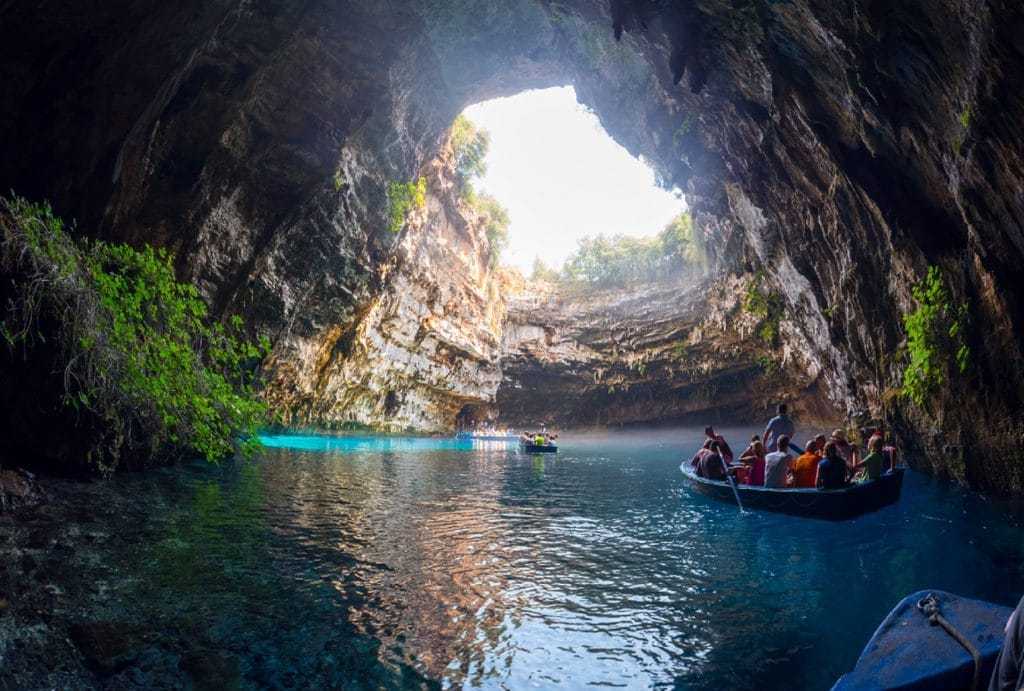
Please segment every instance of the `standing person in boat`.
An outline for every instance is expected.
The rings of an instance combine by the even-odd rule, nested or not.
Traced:
[[[821,452],[826,442],[825,436],[822,434],[807,442],[804,453],[797,457],[792,463],[790,468],[791,472],[789,486],[800,488],[816,488],[818,466],[822,458]]]
[[[717,434],[712,426],[707,426],[705,429],[706,438],[711,440],[717,443],[719,447],[719,451],[727,463],[731,464],[734,460],[734,456],[732,451],[725,439],[722,435]]]
[[[751,440],[751,444],[744,451],[740,457],[740,461],[749,468],[747,483],[751,485],[764,486],[764,479],[766,451],[759,435],[754,435]]]
[[[764,432],[762,439],[766,449],[769,453],[777,451],[780,438],[784,436],[791,439],[795,432],[795,426],[793,421],[788,415],[788,406],[784,403],[778,405],[776,416],[770,420]]]
[[[777,439],[777,451],[766,454],[764,487],[785,488],[787,474],[794,456],[789,447],[789,436],[783,435]]]
[[[841,455],[837,446],[832,440],[824,445],[824,458],[818,465],[817,484],[818,489],[839,489],[846,486],[848,469],[845,461]]]

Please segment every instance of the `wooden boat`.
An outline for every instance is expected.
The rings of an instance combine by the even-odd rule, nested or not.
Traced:
[[[737,484],[736,488],[744,509],[759,509],[797,516],[829,520],[847,520],[879,509],[899,500],[905,469],[898,468],[883,475],[880,479],[835,490],[820,490],[812,488],[783,489]],[[696,491],[712,498],[735,504],[736,500],[733,490],[728,482],[699,477],[687,461],[679,467]]]
[[[940,591],[919,591],[904,598],[888,615],[868,642],[852,671],[842,676],[833,687],[833,691],[862,691],[878,689],[899,689],[907,691],[970,689],[977,674],[979,690],[986,688],[1003,641],[1004,627],[1013,609],[982,601],[964,598]],[[933,625],[920,604],[933,597],[939,614],[967,639],[979,653],[980,663],[977,673],[971,653],[940,625]]]
[[[556,444],[545,444],[537,445],[539,444],[520,442],[520,448],[523,452],[530,453],[557,453],[558,448]]]

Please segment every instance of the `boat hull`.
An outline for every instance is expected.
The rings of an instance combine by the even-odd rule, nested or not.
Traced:
[[[940,591],[920,591],[907,596],[889,613],[865,647],[853,671],[840,677],[832,691],[863,691],[878,689],[900,689],[904,691],[970,689],[974,668],[973,660],[967,651],[939,626],[933,626],[917,608],[917,603],[931,593],[938,601],[940,613],[978,649],[982,660],[980,677],[982,688],[986,688],[1003,641],[1005,624],[1013,609],[992,603],[964,598]]]
[[[521,444],[520,446],[521,450],[527,453],[557,453],[558,447],[554,445]]]
[[[760,487],[740,484],[736,486],[744,509],[758,509],[796,516],[826,520],[847,520],[879,509],[898,501],[901,491],[904,473],[904,469],[897,469],[872,482],[864,483],[837,490],[797,489],[781,489]],[[729,483],[699,477],[685,462],[681,470],[695,491],[711,498],[735,504],[735,495]]]

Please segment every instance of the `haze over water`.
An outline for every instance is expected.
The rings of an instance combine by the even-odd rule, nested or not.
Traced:
[[[416,688],[429,679],[450,687],[509,688],[548,687],[825,688],[852,666],[864,642],[894,602],[916,589],[938,588],[1013,605],[1024,562],[1019,523],[993,503],[909,472],[900,504],[853,521],[835,524],[761,513],[740,514],[737,509],[690,493],[677,468],[703,435],[691,429],[564,438],[558,456],[526,456],[509,446],[460,444],[451,440],[315,437],[267,438],[272,447],[251,464],[117,477],[98,491],[129,498],[138,508],[108,516],[103,530],[127,535],[96,548],[118,552],[102,558],[125,564],[106,609],[140,612],[161,627],[200,631],[207,644],[237,659],[245,684],[256,686],[335,686],[343,682]],[[752,429],[723,430],[737,449]],[[155,539],[131,540],[140,531]]]

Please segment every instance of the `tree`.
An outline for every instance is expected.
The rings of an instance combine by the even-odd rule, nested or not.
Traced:
[[[490,134],[485,130],[479,128],[461,113],[455,120],[451,128],[450,143],[455,159],[455,170],[462,188],[466,190],[471,189],[472,182],[486,174],[486,158],[489,152],[490,144]]]
[[[530,277],[531,282],[557,282],[560,277],[558,271],[548,266],[539,256],[535,256]]]
[[[508,229],[510,222],[509,214],[499,201],[489,194],[468,192],[464,197],[465,201],[475,213],[484,218],[484,226],[488,244],[489,263],[492,268],[497,266],[501,254],[508,242]]]
[[[654,237],[641,238],[619,235],[609,237],[600,235],[581,239],[577,249],[566,262],[563,272],[566,280],[598,286],[619,286],[666,278],[678,274],[688,266],[697,262],[694,258],[703,253],[695,249],[694,233],[691,219],[688,213],[683,213],[668,224]]]

